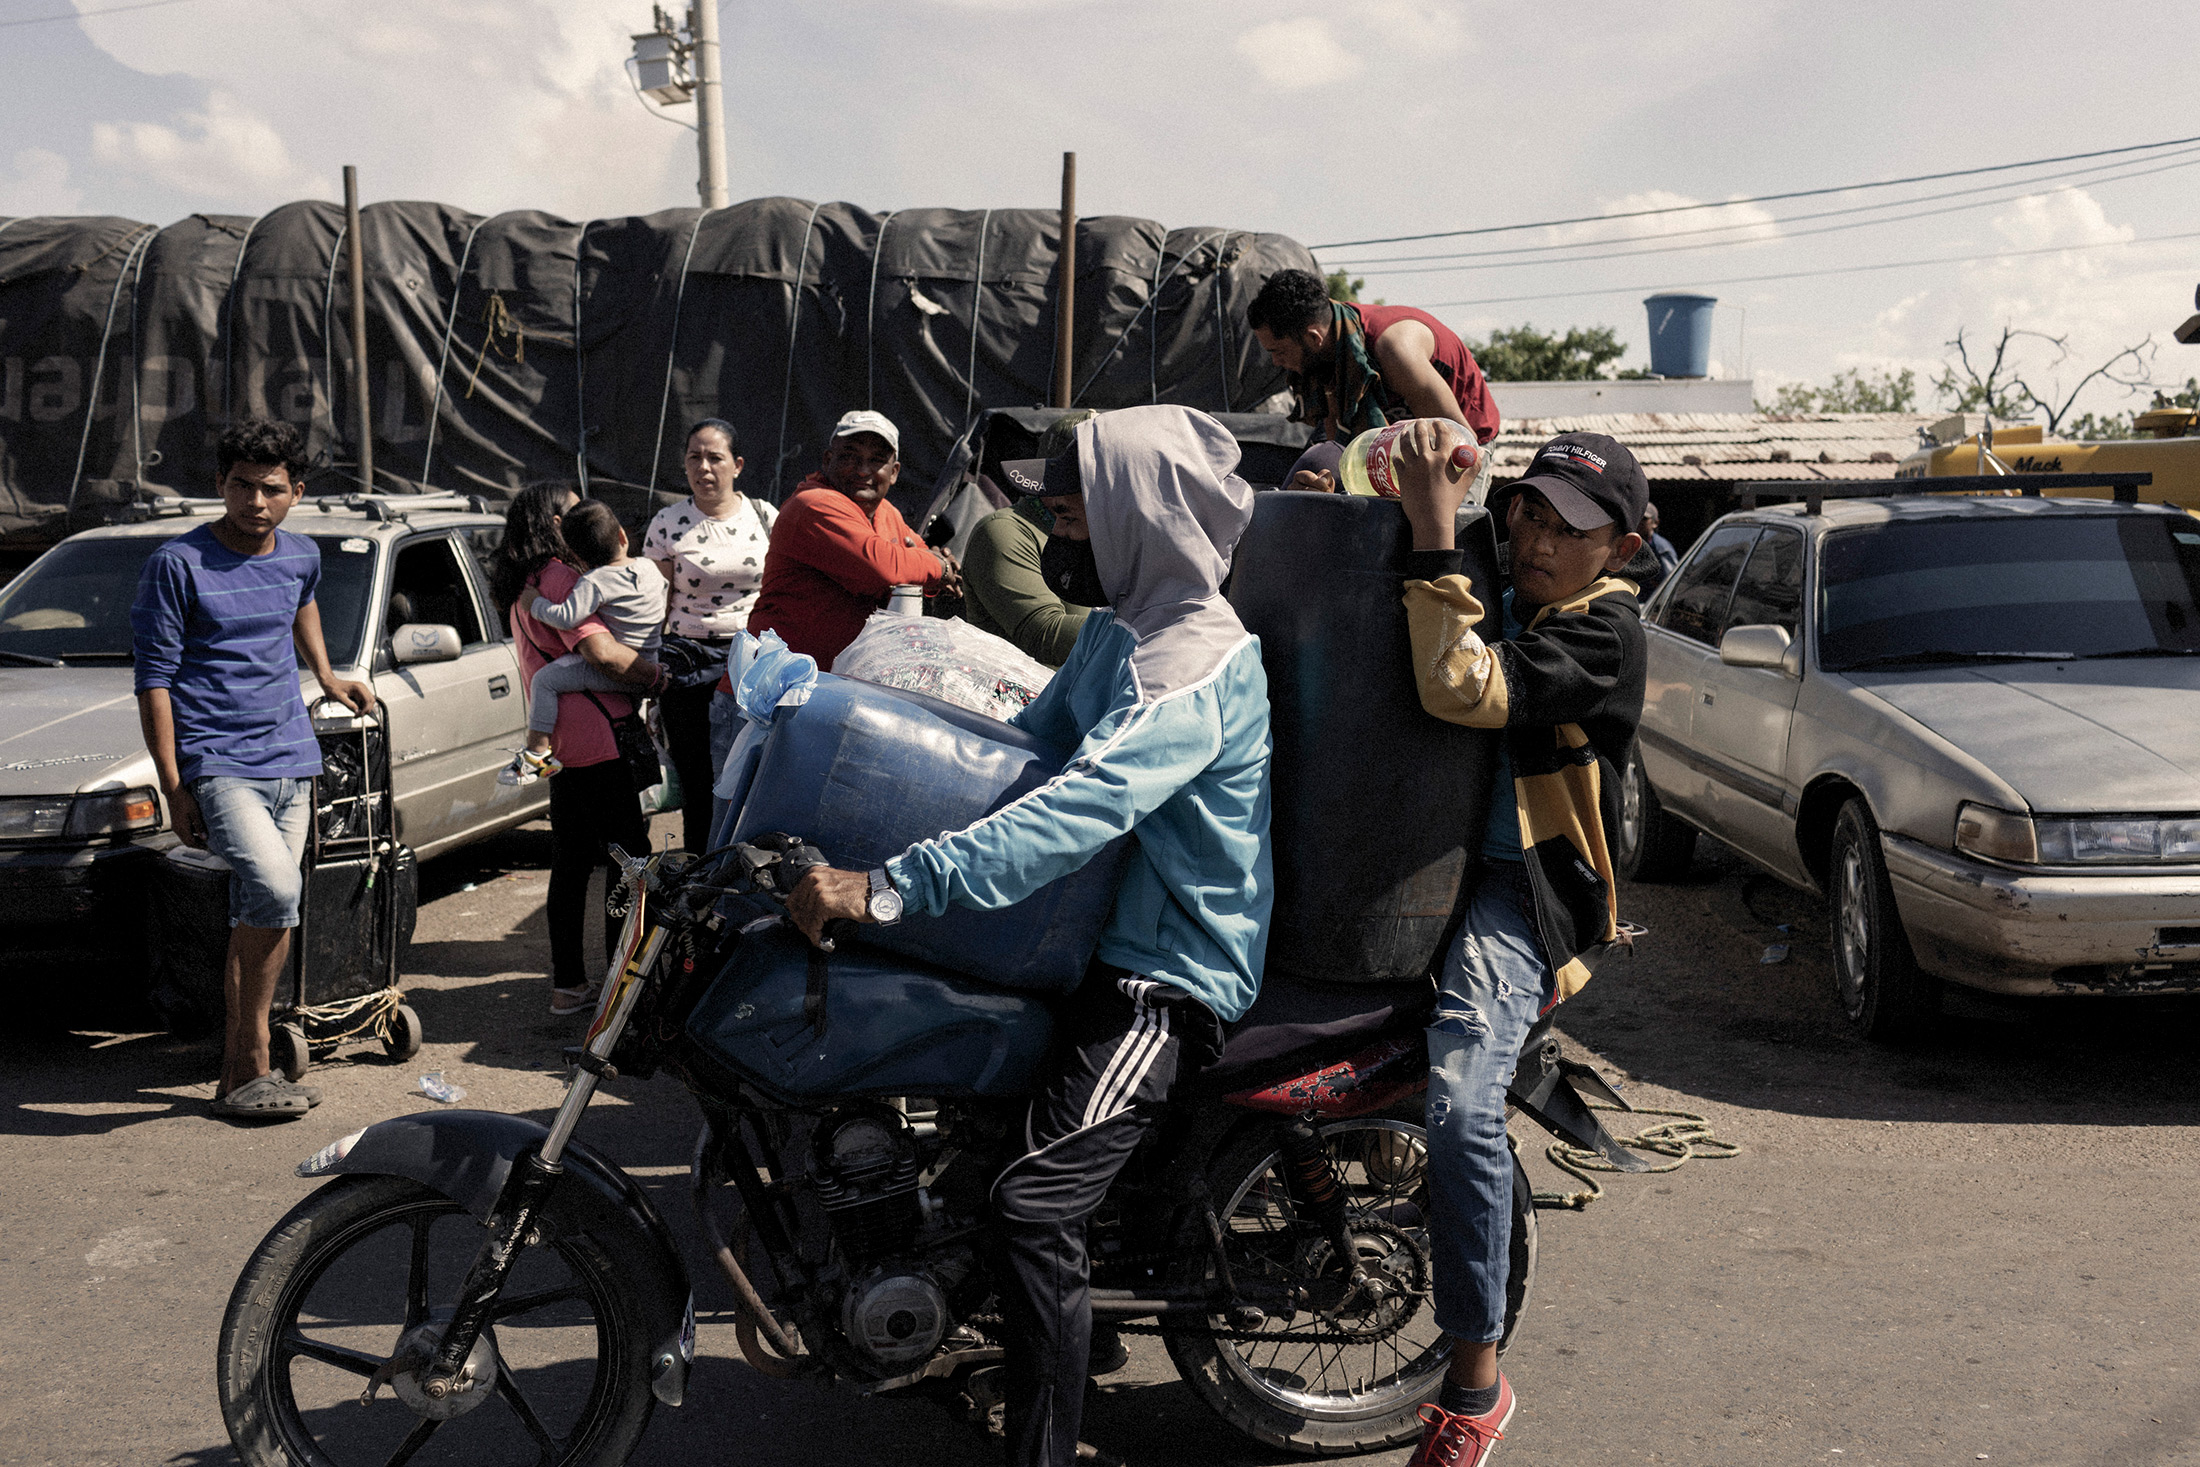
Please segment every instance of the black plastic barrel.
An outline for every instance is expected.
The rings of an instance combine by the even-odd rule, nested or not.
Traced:
[[[1432,717],[1420,707],[1400,589],[1411,535],[1398,502],[1368,497],[1279,491],[1259,494],[1251,524],[1237,550],[1229,597],[1248,630],[1259,636],[1270,692],[1274,741],[1272,821],[1277,897],[1265,969],[1323,981],[1379,982],[1420,977],[1431,970],[1461,886],[1467,859],[1479,846],[1498,749],[1496,732],[1463,728]],[[1495,585],[1497,550],[1491,517],[1475,509],[1463,513],[1458,543],[1489,622],[1497,610],[1484,589]]]

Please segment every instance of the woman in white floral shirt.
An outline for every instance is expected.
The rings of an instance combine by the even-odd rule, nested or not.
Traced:
[[[668,580],[668,609],[662,661],[673,684],[659,697],[664,731],[681,788],[685,845],[698,854],[706,848],[716,771],[711,760],[711,700],[734,633],[744,629],[757,595],[776,507],[744,495],[736,485],[743,466],[738,432],[730,423],[714,418],[695,423],[686,438],[685,470],[691,497],[659,511],[648,526],[642,552]]]

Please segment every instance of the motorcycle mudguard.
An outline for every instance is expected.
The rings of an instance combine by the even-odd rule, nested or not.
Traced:
[[[564,1154],[565,1173],[541,1208],[540,1221],[553,1235],[589,1235],[629,1273],[652,1345],[653,1393],[666,1405],[680,1405],[696,1345],[692,1290],[672,1235],[644,1195],[622,1171],[574,1140]],[[499,1197],[515,1157],[548,1136],[545,1127],[522,1117],[477,1110],[422,1112],[382,1121],[337,1141],[297,1168],[301,1177],[353,1174],[399,1176],[427,1185],[485,1221]]]

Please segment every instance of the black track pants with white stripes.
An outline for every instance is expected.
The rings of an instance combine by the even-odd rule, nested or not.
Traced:
[[[1063,1011],[1058,1073],[1029,1106],[1025,1154],[1009,1165],[994,1186],[993,1201],[1001,1249],[999,1283],[1006,1331],[1005,1421],[1010,1463],[1017,1467],[1070,1467],[1078,1440],[1092,1329],[1086,1225],[1176,1082],[1217,1059],[1223,1034],[1214,1013],[1183,991],[1098,963]]]

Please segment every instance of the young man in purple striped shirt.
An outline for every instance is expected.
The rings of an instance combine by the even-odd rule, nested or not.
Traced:
[[[323,765],[295,672],[294,648],[327,696],[357,711],[371,711],[375,701],[368,686],[336,678],[327,656],[315,595],[321,560],[314,541],[278,529],[302,493],[303,442],[290,424],[247,420],[226,431],[217,444],[218,491],[226,506],[222,518],[171,539],[148,558],[132,610],[136,689],[144,735],[177,832],[185,843],[221,856],[231,868],[231,935],[223,977],[227,1014],[223,1067],[213,1110],[231,1118],[273,1120],[301,1118],[319,1097],[314,1087],[293,1085],[270,1071],[268,1013],[298,919],[302,887],[299,866],[312,809],[312,781]]]

